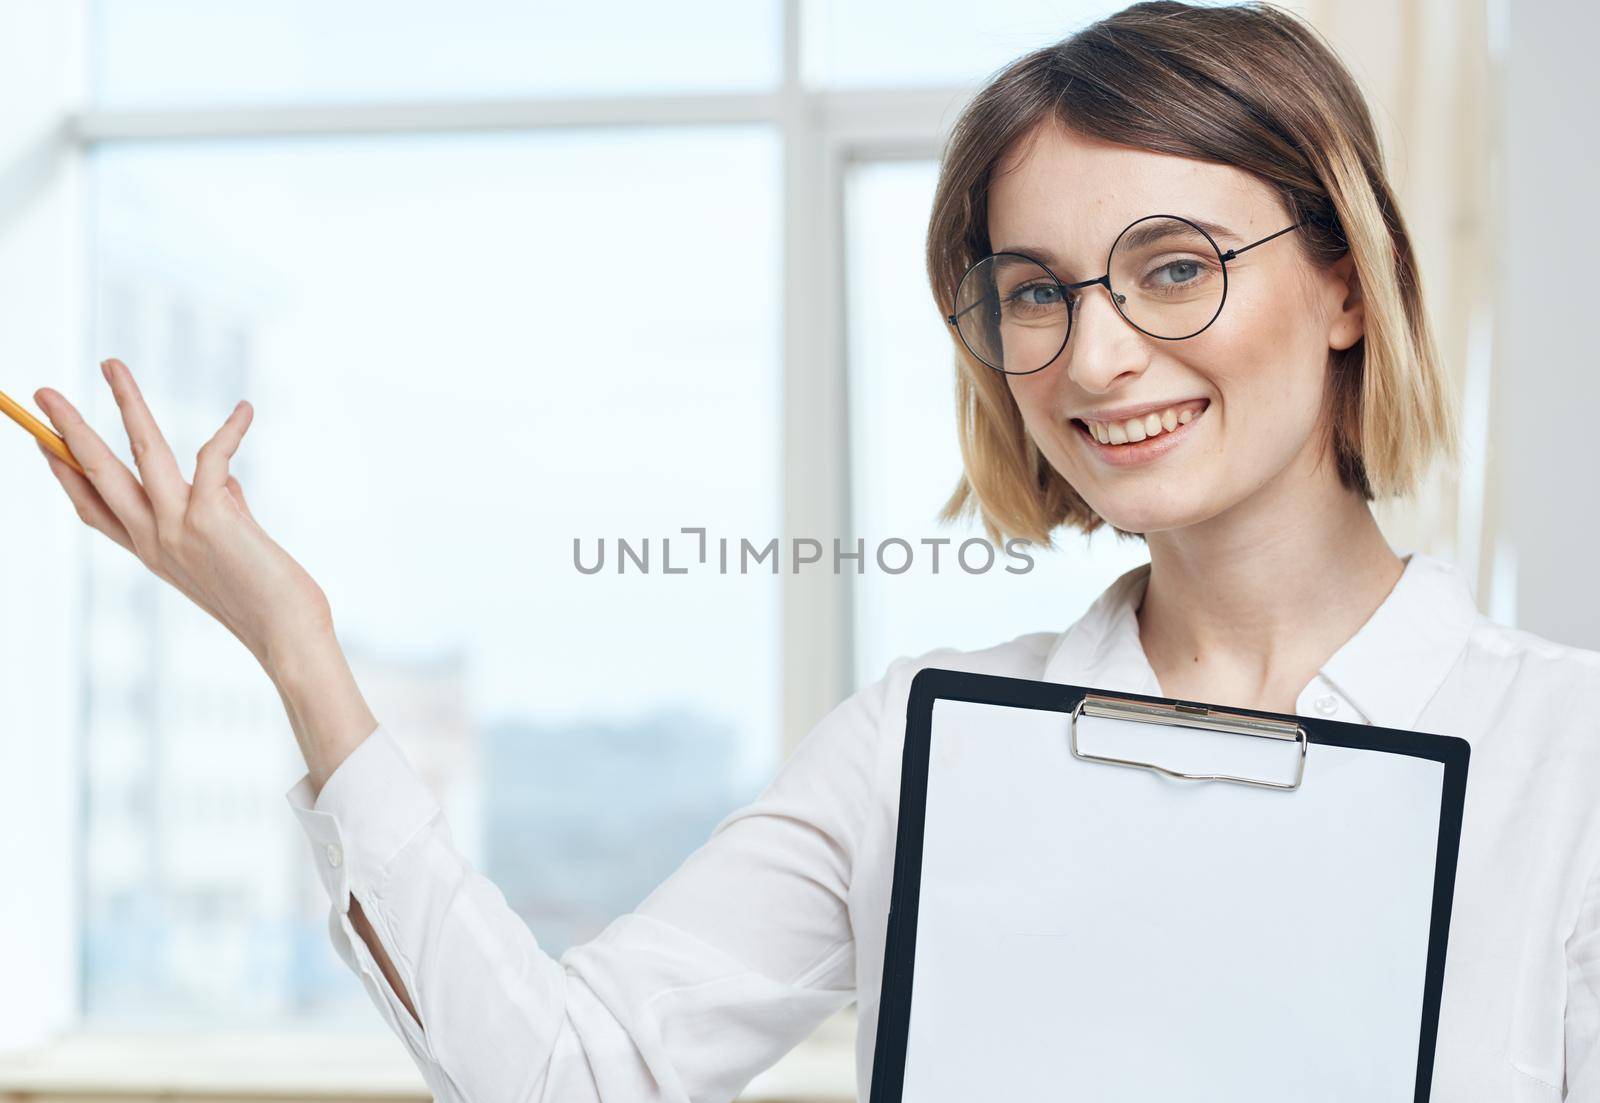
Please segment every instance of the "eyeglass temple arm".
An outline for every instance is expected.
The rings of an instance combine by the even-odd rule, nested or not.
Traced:
[[[1227,251],[1221,254],[1221,260],[1225,262],[1234,259],[1237,255],[1300,227],[1311,220],[1307,218],[1248,245]]]
[[[958,312],[946,316],[946,320],[948,324],[955,325],[962,316],[979,306],[984,305],[986,299],[980,298],[975,301],[967,307]]]

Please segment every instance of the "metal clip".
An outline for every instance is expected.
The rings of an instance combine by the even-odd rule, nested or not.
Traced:
[[[1302,725],[1289,721],[1259,717],[1196,705],[1127,700],[1086,693],[1072,710],[1069,729],[1072,754],[1081,760],[1148,769],[1176,779],[1230,782],[1280,790],[1298,790],[1304,777],[1308,737]],[[1300,750],[1293,782],[1282,782],[1220,774],[1192,774],[1173,770],[1154,763],[1092,754],[1079,750],[1077,734],[1077,721],[1080,713],[1104,718],[1196,728],[1227,733],[1296,741]]]

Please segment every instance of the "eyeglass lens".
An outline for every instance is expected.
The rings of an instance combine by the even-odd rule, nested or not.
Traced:
[[[1108,276],[1113,302],[1126,320],[1153,337],[1181,340],[1205,329],[1221,310],[1225,283],[1223,261],[1210,239],[1196,227],[1180,219],[1157,215],[1131,224],[1117,240],[1110,257]],[[1044,267],[1021,254],[1003,253],[982,259],[969,270],[957,290],[955,309],[960,336],[973,353],[991,367],[1010,373],[1029,373],[1047,367],[1066,346],[1075,300],[1093,288],[1069,290]]]

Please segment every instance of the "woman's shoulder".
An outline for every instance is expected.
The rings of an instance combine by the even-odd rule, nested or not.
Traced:
[[[919,672],[935,668],[972,673],[1035,679],[1042,677],[1049,655],[1062,634],[1055,631],[1032,631],[983,647],[942,646],[912,653],[903,653],[890,661],[880,676],[845,699],[822,726],[841,732],[841,737],[857,742],[858,748],[872,747],[876,763],[871,771],[890,802],[898,793],[898,771],[912,684]]]
[[[1059,632],[1035,631],[980,648],[945,646],[896,656],[877,677],[846,696],[815,724],[790,757],[787,772],[803,772],[814,767],[836,778],[842,774],[857,776],[864,782],[882,773],[885,761],[897,765],[912,682],[920,671],[933,668],[1033,679],[1042,675],[1049,652],[1060,636]]]
[[[935,668],[1011,677],[1038,678],[1043,674],[1049,654],[1060,637],[1058,631],[1031,631],[1003,641],[976,648],[942,646],[916,653],[902,654],[890,663],[884,677],[895,677],[906,686],[920,670]]]
[[[1561,700],[1571,707],[1589,707],[1595,724],[1600,726],[1600,651],[1554,640],[1527,629],[1510,626],[1480,612],[1471,628],[1461,673],[1472,683],[1528,692],[1546,702]]]
[[[1506,625],[1481,612],[1476,619],[1469,638],[1469,646],[1487,658],[1535,664],[1579,676],[1600,677],[1600,651],[1558,641],[1525,629]]]
[[[889,662],[879,677],[857,692],[876,698],[881,715],[903,719],[912,683],[918,673],[929,668],[1017,678],[1042,679],[1050,653],[1062,635],[1057,631],[1031,631],[982,647],[939,646],[919,652],[903,653]]]

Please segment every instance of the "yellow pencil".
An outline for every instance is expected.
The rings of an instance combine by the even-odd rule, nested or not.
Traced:
[[[28,410],[0,390],[0,409],[40,441],[49,450],[68,464],[80,474],[87,475],[74,457],[59,434],[31,414]]]

